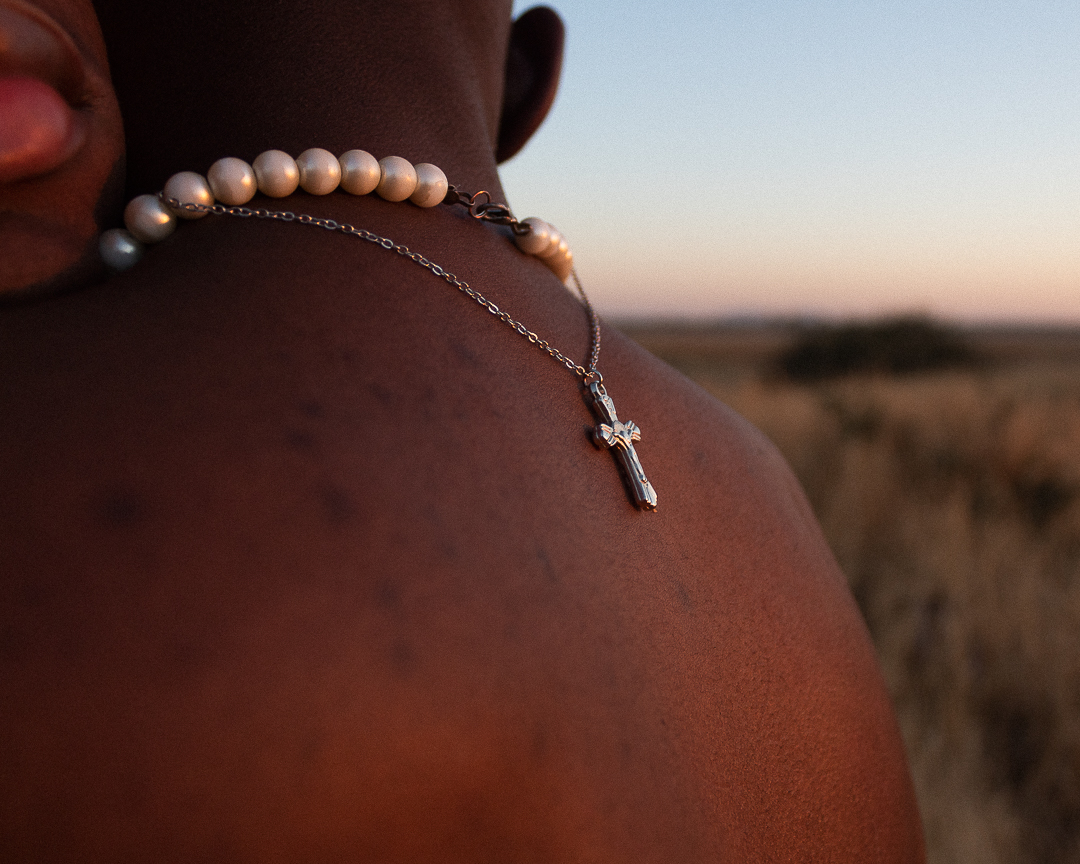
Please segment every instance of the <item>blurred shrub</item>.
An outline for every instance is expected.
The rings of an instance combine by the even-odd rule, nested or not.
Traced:
[[[1080,363],[1052,361],[1010,366],[978,341],[991,364],[902,377],[860,374],[812,381],[777,378],[764,354],[756,371],[734,376],[722,368],[693,377],[771,437],[796,472],[867,621],[900,721],[926,834],[929,864],[1080,864]]]
[[[990,372],[954,371],[901,378],[856,376],[808,385],[749,379],[729,390],[705,384],[771,437],[797,472],[866,619],[897,709],[924,820],[930,864],[1080,864],[1080,370],[998,370]]]
[[[644,342],[760,428],[792,464],[865,617],[897,712],[924,822],[930,864],[1080,864],[1080,332],[975,332],[965,336],[925,321],[908,320],[800,331],[794,347],[782,354],[784,327],[705,331],[681,337],[672,329]]]
[[[817,326],[806,331],[777,360],[774,374],[792,381],[803,382],[823,381],[848,375],[873,373],[891,375],[899,375],[952,368],[972,367],[980,362],[978,354],[958,331],[924,318],[897,318],[878,322],[863,323],[855,322],[832,326]]]

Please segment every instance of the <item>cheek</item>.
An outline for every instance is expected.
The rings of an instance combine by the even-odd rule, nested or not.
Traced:
[[[0,294],[78,284],[95,277],[97,235],[117,222],[121,205],[123,132],[119,109],[107,70],[104,46],[93,9],[86,0],[13,0],[0,0]]]
[[[76,269],[89,257],[91,251],[87,240],[68,230],[58,230],[56,226],[20,215],[4,214],[0,216],[0,298],[25,293],[37,293],[58,282],[67,282],[65,274]]]
[[[42,121],[32,134],[50,145],[39,147],[33,159],[9,160],[24,167],[38,158],[37,166],[58,158],[60,165],[37,176],[0,184],[0,297],[29,291],[40,292],[76,287],[98,277],[102,271],[96,252],[98,236],[103,229],[119,225],[123,190],[123,129],[112,89],[101,91],[90,105],[73,111],[64,104],[59,117]],[[57,145],[66,122],[75,127],[74,133]],[[35,104],[49,105],[46,97]],[[8,141],[18,137],[8,131]]]
[[[31,292],[37,293],[74,287],[100,276],[101,268],[96,251],[99,233],[105,228],[119,224],[124,176],[120,134],[112,137],[94,135],[92,126],[86,142],[75,156],[56,170],[36,178],[0,185],[0,296]]]

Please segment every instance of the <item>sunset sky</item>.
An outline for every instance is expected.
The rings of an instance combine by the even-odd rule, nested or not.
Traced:
[[[971,0],[802,0],[668,1],[664,10],[641,0],[554,0],[569,30],[561,93],[548,120],[525,150],[503,168],[504,187],[518,216],[538,215],[557,225],[570,240],[581,276],[601,311],[610,316],[870,315],[920,311],[960,320],[1080,321],[1080,3]],[[535,4],[515,2],[515,13]]]

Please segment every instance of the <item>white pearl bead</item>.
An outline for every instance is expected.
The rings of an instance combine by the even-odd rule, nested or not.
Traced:
[[[181,204],[192,203],[210,206],[214,204],[214,198],[207,182],[202,176],[194,172],[185,171],[173,175],[166,183],[164,189],[165,197],[178,200]],[[188,219],[197,219],[206,216],[207,212],[194,212],[179,208],[170,208],[179,218]]]
[[[354,149],[342,154],[339,160],[341,171],[340,185],[346,191],[354,195],[365,195],[375,190],[381,180],[381,168],[379,162],[369,153],[362,150]]]
[[[569,276],[573,267],[573,257],[568,249],[565,254],[561,254],[553,256],[544,261],[561,281],[565,281]]]
[[[209,170],[207,177],[209,186],[214,197],[219,201],[229,206],[240,206],[247,203],[256,193],[258,187],[255,172],[249,164],[235,157],[226,157],[216,161]]]
[[[128,203],[124,212],[124,222],[129,232],[139,241],[145,243],[155,243],[164,239],[174,231],[176,226],[176,218],[162,203],[157,196],[148,194],[138,196]]]
[[[123,271],[128,269],[138,262],[144,251],[143,245],[124,229],[109,229],[102,234],[99,240],[99,252],[106,265],[115,271]]]
[[[279,150],[269,150],[259,154],[252,163],[259,191],[270,197],[278,198],[285,197],[293,193],[299,185],[299,170],[295,161],[289,154]]]
[[[416,187],[408,199],[418,206],[426,208],[438,205],[445,199],[448,188],[448,181],[443,171],[431,163],[420,163],[414,166],[417,179]]]
[[[381,178],[376,190],[378,195],[388,201],[399,202],[409,198],[416,188],[417,176],[414,166],[403,158],[396,156],[389,156],[379,160]]]
[[[537,253],[537,257],[543,259],[547,259],[557,254],[560,249],[560,244],[565,245],[565,242],[560,234],[553,226],[549,226],[550,229],[549,234],[548,247]]]
[[[340,164],[335,156],[328,151],[320,148],[311,148],[300,154],[296,161],[299,172],[299,185],[305,191],[314,195],[325,195],[335,190],[339,185],[342,173]]]
[[[514,234],[514,240],[519,249],[527,254],[536,255],[549,247],[551,227],[541,219],[534,217],[530,217],[521,221],[532,229],[526,234]]]

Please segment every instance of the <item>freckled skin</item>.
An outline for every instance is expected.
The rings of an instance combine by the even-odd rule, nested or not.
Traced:
[[[644,430],[637,451],[661,499],[655,515],[631,507],[611,455],[594,449],[586,432],[595,423],[576,378],[430,273],[369,244],[293,224],[207,218],[184,226],[133,270],[102,285],[1,311],[0,327],[0,801],[0,861],[714,862],[923,860],[919,823],[892,713],[862,623],[795,482],[774,451],[752,428],[606,326],[600,365],[615,403]],[[99,4],[132,149],[131,193],[227,154],[250,159],[261,149],[362,148],[440,165],[454,181],[501,196],[492,154],[521,131],[497,131],[509,4],[396,5],[394,21],[377,9],[236,6],[185,4],[172,21],[155,5]],[[584,312],[541,264],[518,254],[505,237],[454,212],[338,195],[293,197],[275,205],[352,222],[403,242],[457,273],[572,356],[584,357],[590,340]],[[325,112],[325,84],[345,69],[363,82],[350,111]],[[297,77],[295,58],[314,39],[339,62]],[[199,35],[204,62],[160,50],[162,30],[181,47]],[[383,31],[395,26],[411,33],[408,51]],[[542,114],[551,98],[528,96]]]

